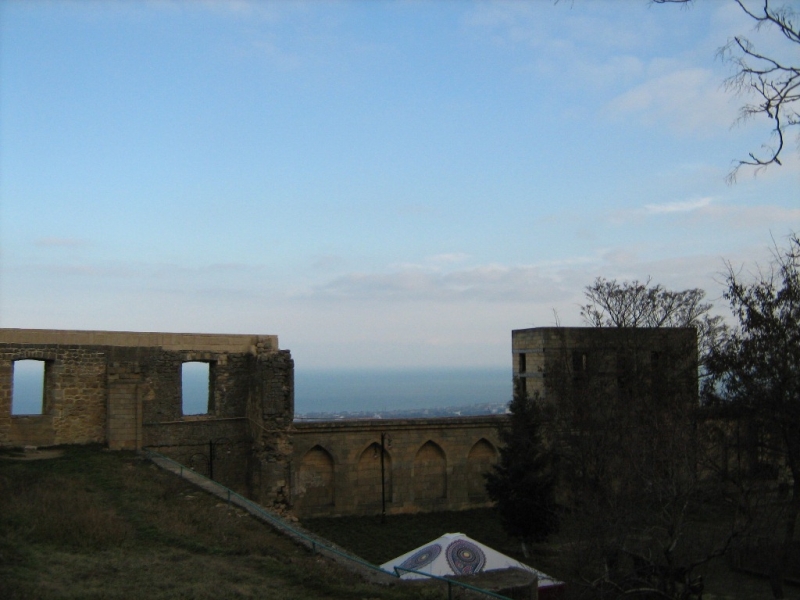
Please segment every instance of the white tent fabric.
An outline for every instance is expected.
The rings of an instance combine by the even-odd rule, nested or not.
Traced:
[[[433,541],[380,565],[383,570],[395,573],[395,567],[404,568],[442,577],[447,576],[472,574],[499,569],[516,568],[534,573],[539,579],[539,587],[543,588],[562,584],[563,583],[460,533],[448,533]],[[427,579],[423,574],[405,572],[401,570],[397,572],[402,579]]]

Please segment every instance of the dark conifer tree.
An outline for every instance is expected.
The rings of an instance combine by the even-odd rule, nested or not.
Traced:
[[[514,397],[510,405],[509,423],[499,432],[502,443],[498,464],[486,475],[487,483],[486,487],[489,497],[496,502],[504,528],[511,535],[519,539],[523,545],[523,551],[527,552],[526,543],[544,541],[549,534],[556,532],[558,528],[558,519],[554,495],[556,479],[551,451],[545,446],[542,437],[542,410],[536,398],[529,398],[519,384],[515,386]]]

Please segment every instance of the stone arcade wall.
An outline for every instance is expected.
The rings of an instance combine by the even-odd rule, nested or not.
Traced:
[[[386,487],[386,513],[392,514],[476,508],[490,505],[485,492],[483,475],[497,461],[498,427],[506,418],[501,416],[392,420],[340,421],[295,424],[292,481],[294,511],[302,517],[381,514],[381,434],[384,434],[384,483]]]
[[[293,414],[293,362],[288,351],[279,350],[277,336],[0,329],[0,446],[107,443],[110,449],[139,449],[146,445],[207,474],[213,468],[215,479],[264,503],[280,500],[287,488],[291,445],[288,436]],[[34,359],[45,361],[44,401],[41,415],[21,416],[11,415],[14,360]],[[192,361],[209,362],[210,386],[208,414],[194,416],[182,415],[181,364]]]
[[[380,436],[386,434],[385,474],[388,513],[461,509],[487,505],[482,475],[497,460],[497,426],[503,417],[293,423],[293,362],[288,351],[279,350],[276,336],[0,329],[0,446],[106,443],[111,450],[153,448],[192,468],[213,478],[265,505],[287,502],[302,516],[369,514],[381,512]],[[44,361],[44,399],[41,415],[21,416],[11,414],[14,361],[29,359]],[[181,364],[194,361],[209,362],[209,403],[207,415],[182,415]]]

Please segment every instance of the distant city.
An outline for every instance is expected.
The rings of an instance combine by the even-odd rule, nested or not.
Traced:
[[[337,411],[333,412],[321,411],[306,412],[295,416],[295,421],[334,420],[381,419],[437,418],[448,417],[495,415],[505,414],[508,410],[508,403],[486,403],[464,406],[457,406],[369,411]]]
[[[317,370],[297,368],[295,372],[295,412],[299,417],[328,419],[335,418],[407,418],[501,414],[512,397],[512,380],[510,364],[508,367],[403,369],[363,369]]]

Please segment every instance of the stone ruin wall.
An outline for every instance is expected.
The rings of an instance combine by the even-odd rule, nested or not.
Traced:
[[[294,366],[289,351],[279,350],[276,336],[0,329],[0,447],[101,443],[116,451],[152,448],[208,476],[213,466],[213,479],[265,505],[289,504],[300,517],[380,513],[380,475],[377,447],[382,432],[389,436],[385,471],[390,495],[386,513],[463,509],[488,505],[481,476],[497,460],[497,417],[294,423]],[[13,362],[26,359],[45,361],[44,401],[41,415],[11,415]],[[182,415],[181,363],[196,361],[210,363],[210,388],[208,414]]]
[[[296,423],[293,437],[292,486],[294,511],[300,516],[369,515],[382,513],[381,469],[380,464],[382,433],[384,441],[384,479],[387,514],[460,510],[491,506],[485,491],[484,475],[497,461],[499,444],[498,431],[506,417],[500,416],[426,419],[398,419]]]
[[[215,480],[252,497],[272,501],[288,484],[290,449],[276,440],[285,439],[293,416],[293,362],[288,351],[279,350],[277,336],[70,331],[2,329],[0,333],[0,446],[10,446],[103,443],[115,450],[149,447],[207,474],[213,465]],[[11,414],[13,362],[26,359],[42,360],[45,364],[44,398],[41,415],[21,416]],[[187,416],[182,414],[181,364],[194,361],[209,363],[210,382],[208,414]]]
[[[286,504],[303,517],[381,514],[380,434],[385,440],[384,475],[387,514],[467,509],[489,505],[482,476],[497,461],[499,442],[498,429],[506,417],[344,421],[294,423],[294,365],[288,350],[279,350],[277,336],[104,332],[0,329],[0,446],[105,443],[111,449],[152,448],[204,474],[233,489],[265,505]],[[590,328],[545,328],[512,331],[512,360],[514,379],[532,394],[548,397],[547,375],[559,377],[556,367],[564,361],[573,371],[586,363],[613,388],[618,385],[622,358],[634,347],[653,374],[653,357],[680,354],[685,360],[670,365],[670,390],[696,399],[696,344],[693,330],[626,331]],[[13,362],[24,358],[45,361],[43,414],[34,416],[11,416]],[[209,363],[209,403],[207,415],[182,415],[181,363],[196,361]]]
[[[604,384],[610,393],[619,395],[629,390],[631,397],[640,397],[657,387],[665,388],[667,395],[674,397],[682,396],[696,404],[698,400],[697,334],[694,328],[547,327],[512,330],[512,368],[515,385],[520,391],[524,389],[528,397],[539,396],[542,400],[551,399],[556,400],[558,389],[568,380],[575,381],[579,378],[590,379],[597,385]],[[627,390],[624,384],[626,380],[632,380]],[[631,378],[632,373],[639,373],[641,377]]]

